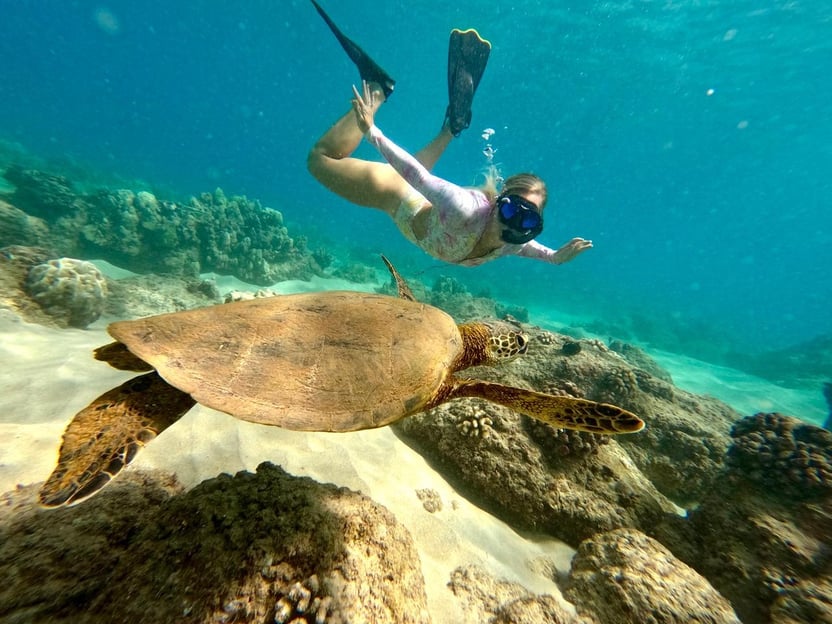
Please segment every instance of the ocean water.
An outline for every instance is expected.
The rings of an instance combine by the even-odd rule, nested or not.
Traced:
[[[407,243],[383,214],[348,204],[319,186],[305,169],[306,153],[315,140],[347,107],[357,73],[307,0],[89,2],[85,0],[3,0],[0,9],[0,139],[18,142],[35,154],[141,181],[159,191],[182,196],[221,187],[229,194],[245,194],[283,212],[293,231],[363,260],[383,251],[407,271],[457,276],[472,288],[539,310],[555,309],[604,317],[612,324],[634,314],[705,340],[729,340],[737,350],[785,347],[832,332],[832,113],[832,38],[832,6],[829,2],[678,0],[459,2],[324,2],[334,20],[398,80],[397,90],[376,118],[385,133],[408,150],[416,150],[439,130],[446,105],[446,40],[451,27],[475,27],[494,44],[490,63],[477,94],[472,127],[450,146],[436,172],[460,184],[476,183],[484,165],[482,129],[494,128],[491,142],[504,175],[531,169],[548,180],[551,194],[542,242],[555,248],[575,235],[593,240],[595,249],[560,268],[522,259],[503,259],[472,270],[439,264]],[[365,144],[358,155],[377,158]]]

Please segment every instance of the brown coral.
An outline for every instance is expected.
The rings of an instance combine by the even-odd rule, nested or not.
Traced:
[[[107,292],[106,279],[93,263],[71,258],[59,258],[33,266],[29,271],[25,286],[28,293],[41,307],[46,313],[69,326],[83,328],[98,319],[104,308]]]
[[[736,422],[731,432],[734,441],[728,452],[726,463],[729,467],[770,492],[777,492],[800,499],[829,495],[832,491],[832,433],[794,418],[775,413],[759,413]]]

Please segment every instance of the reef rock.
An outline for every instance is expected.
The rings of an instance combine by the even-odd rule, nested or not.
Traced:
[[[638,434],[620,436],[616,438],[639,468],[662,493],[679,505],[686,506],[695,503],[721,468],[725,451],[729,443],[730,426],[742,416],[717,399],[695,395],[682,390],[639,366],[644,365],[653,370],[642,357],[636,365],[598,340],[582,339],[577,341],[583,348],[573,355],[563,354],[563,344],[576,341],[567,336],[529,328],[532,343],[529,353],[511,366],[531,387],[549,392],[564,391],[573,396],[617,405],[640,415],[648,425]]]
[[[29,269],[25,284],[26,291],[41,307],[46,313],[57,320],[60,325],[80,328],[84,328],[99,318],[104,308],[107,295],[107,280],[93,263],[72,258],[57,258],[35,265]]]
[[[7,310],[26,321],[51,326],[58,326],[57,321],[46,313],[28,294],[25,289],[25,281],[32,266],[42,263],[50,258],[50,253],[44,248],[20,246],[9,246],[0,249],[0,310]]]
[[[468,566],[454,571],[448,586],[454,594],[464,605],[465,619],[458,624],[589,624],[589,621],[577,616],[573,607],[550,595],[536,595],[518,584],[496,579],[477,566]]]
[[[738,422],[732,430],[733,443],[728,453],[725,468],[701,503],[686,519],[672,518],[656,535],[681,558],[706,576],[717,589],[730,600],[745,624],[776,622],[811,623],[832,622],[832,451],[832,432],[780,414],[758,414]]]
[[[70,180],[65,177],[16,165],[11,165],[5,170],[4,177],[15,186],[15,191],[7,196],[10,202],[30,215],[39,218],[49,221],[71,213],[77,209],[79,198]]]
[[[648,532],[667,514],[678,510],[668,499],[684,502],[697,500],[721,468],[734,412],[716,400],[694,397],[632,365],[597,341],[581,340],[582,349],[573,355],[564,355],[562,348],[568,337],[526,326],[532,344],[526,356],[505,367],[475,369],[464,374],[518,386],[617,404],[638,413],[648,424],[644,432],[611,438],[558,430],[484,401],[452,402],[394,424],[396,431],[473,500],[519,529],[543,531],[574,545],[596,533],[628,526]]]
[[[260,285],[267,285],[287,278],[306,279],[323,271],[306,247],[305,239],[289,237],[281,213],[241,196],[227,197],[221,189],[194,197],[186,203],[163,200],[146,191],[104,189],[84,194],[76,192],[68,178],[12,165],[5,176],[15,187],[15,191],[5,195],[9,202],[24,212],[25,217],[7,209],[0,209],[0,241],[9,239],[13,232],[25,233],[34,229],[41,238],[37,243],[53,248],[61,255],[85,258],[99,258],[138,273],[169,273],[188,276],[210,271],[233,275],[245,281]],[[30,239],[11,239],[18,243]]]
[[[663,368],[640,348],[620,340],[610,340],[609,348],[619,354],[626,360],[636,368],[640,369],[667,383],[673,383],[671,374]]]
[[[659,542],[637,531],[629,529],[620,529],[594,536],[581,544],[572,562],[565,597],[576,604],[579,613],[590,616],[600,624],[670,624],[694,622],[704,624],[741,624],[731,604],[714,589],[705,578],[677,558]]]
[[[4,201],[0,200],[0,247],[10,245],[38,245],[47,240],[49,230],[47,225],[42,219],[32,216]]]
[[[356,492],[289,475],[267,462],[259,466],[256,474],[243,472],[206,481],[187,493],[171,496],[172,485],[141,475],[142,484],[125,477],[83,505],[53,510],[38,509],[34,490],[22,489],[0,503],[0,576],[6,580],[0,589],[0,620],[11,622],[87,623],[132,621],[145,623],[316,622],[339,624],[349,622],[429,623],[420,562],[409,533],[382,507]]]
[[[426,413],[407,418],[393,425],[398,434],[425,457],[469,498],[519,529],[543,531],[574,545],[597,532],[624,526],[648,528],[675,508],[643,475],[617,441],[584,434],[566,434],[502,407],[480,400],[447,403]],[[496,368],[478,368],[469,373],[478,377],[529,387],[527,379]]]

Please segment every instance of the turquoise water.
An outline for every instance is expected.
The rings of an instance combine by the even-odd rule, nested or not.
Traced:
[[[455,2],[325,2],[333,18],[398,80],[396,92],[376,118],[386,135],[413,151],[438,131],[444,114],[447,35],[451,27],[475,27],[494,44],[491,60],[475,102],[473,127],[451,146],[436,172],[461,184],[473,184],[484,164],[482,128],[494,128],[493,144],[504,174],[533,169],[549,182],[551,197],[542,243],[556,247],[575,235],[593,239],[596,248],[567,266],[557,267],[520,259],[504,259],[473,270],[442,266],[406,243],[383,215],[351,205],[322,189],[305,170],[305,154],[318,135],[346,109],[356,73],[308,1],[186,2],[5,1],[0,6],[0,137],[20,143],[36,154],[146,181],[154,188],[185,196],[220,186],[228,193],[243,193],[283,212],[293,231],[370,262],[383,251],[405,271],[458,276],[472,288],[521,303],[616,319],[634,313],[708,340],[731,339],[738,349],[786,346],[832,332],[832,213],[832,80],[832,5],[826,2],[668,0],[603,2]],[[365,145],[359,154],[375,157]]]

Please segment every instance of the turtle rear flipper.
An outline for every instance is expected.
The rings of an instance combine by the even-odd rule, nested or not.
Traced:
[[[94,357],[98,360],[106,362],[114,368],[121,370],[139,372],[151,371],[154,368],[146,362],[129,351],[127,347],[121,342],[114,342],[94,349]]]
[[[65,430],[56,468],[41,488],[39,495],[41,504],[50,507],[76,503],[100,490],[125,466],[130,463],[140,449],[188,411],[196,403],[189,395],[169,385],[155,371],[132,379],[100,396],[76,415]]]
[[[504,406],[557,428],[563,428],[599,434],[615,434],[639,432],[644,426],[644,422],[634,414],[616,406],[570,397],[556,396],[479,380],[457,380],[448,399],[465,396],[482,398]]]

